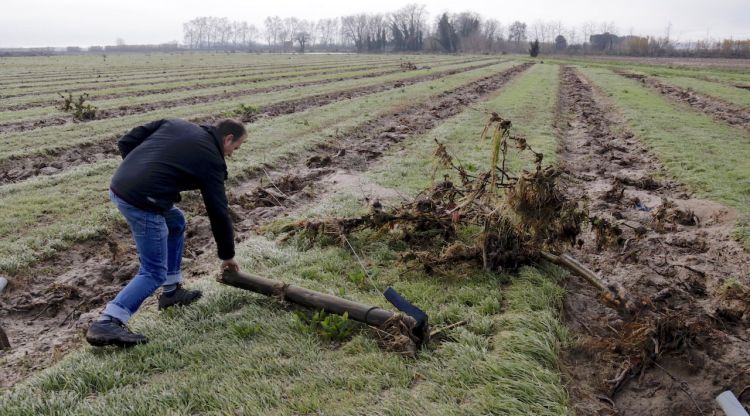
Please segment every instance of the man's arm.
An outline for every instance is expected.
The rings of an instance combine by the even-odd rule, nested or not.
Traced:
[[[231,218],[229,214],[228,204],[225,192],[224,179],[224,172],[217,172],[206,178],[201,188],[201,192],[209,218],[212,232],[218,248],[218,257],[226,262],[233,259],[235,254],[234,249],[234,238]]]
[[[163,124],[165,120],[161,119],[135,128],[130,131],[119,139],[117,145],[123,159],[134,149],[159,128]]]

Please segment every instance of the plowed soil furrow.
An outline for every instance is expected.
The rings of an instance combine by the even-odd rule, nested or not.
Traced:
[[[750,109],[739,106],[708,95],[698,93],[694,91],[671,85],[661,81],[657,78],[621,70],[615,72],[622,76],[639,81],[643,84],[676,101],[688,105],[697,110],[707,114],[720,121],[750,130]]]
[[[713,398],[723,391],[732,388],[737,391],[750,383],[750,357],[747,353],[749,344],[750,298],[735,287],[727,288],[731,278],[745,285],[750,284],[747,268],[750,256],[730,237],[736,212],[719,204],[693,197],[685,187],[667,176],[661,164],[633,134],[627,130],[596,89],[573,68],[565,67],[561,75],[560,106],[562,121],[560,153],[564,169],[572,178],[568,191],[575,197],[588,200],[591,214],[602,233],[586,232],[576,257],[599,274],[606,284],[621,285],[637,305],[636,312],[627,315],[604,306],[597,293],[580,278],[571,279],[565,306],[566,320],[577,339],[565,355],[568,387],[579,415],[701,415],[718,411]]]
[[[98,313],[100,307],[107,301],[132,277],[138,267],[130,235],[124,227],[119,227],[97,241],[83,242],[66,251],[64,255],[43,262],[34,268],[34,274],[14,276],[11,280],[25,284],[12,284],[4,298],[13,300],[0,306],[0,316],[13,346],[0,365],[0,371],[11,376],[0,379],[0,386],[8,387],[23,379],[31,372],[46,367],[79,342],[81,332]],[[242,240],[253,233],[257,226],[279,217],[304,204],[310,204],[322,197],[321,186],[326,177],[338,170],[365,170],[391,145],[433,128],[443,119],[463,111],[466,106],[497,90],[533,64],[523,64],[438,95],[428,102],[422,102],[384,114],[348,132],[343,132],[309,153],[292,155],[279,165],[249,174],[229,191],[229,198],[238,240]],[[209,221],[198,198],[186,198],[182,208],[189,213],[184,269],[186,276],[203,276],[215,272],[216,261],[214,257]],[[273,178],[273,184],[268,184],[268,178]]]
[[[0,185],[22,181],[38,175],[48,175],[58,173],[64,169],[117,156],[116,137],[111,139],[103,142],[89,143],[78,146],[20,159],[11,159],[0,161]],[[306,97],[301,99],[281,102],[263,107],[257,114],[242,120],[250,123],[262,117],[275,117],[302,111],[315,107],[326,105],[338,101],[377,93],[396,88],[400,88],[422,82],[442,78],[446,76],[494,65],[497,61],[489,62],[402,80],[374,86],[369,86]],[[211,122],[221,117],[221,115],[213,115],[208,117],[193,118],[191,121],[199,123]],[[152,111],[157,112],[170,106],[161,105],[156,104],[149,105],[150,111],[144,108],[143,112]],[[301,85],[269,88],[266,92],[303,86]],[[182,99],[180,105],[203,102],[200,98],[187,103]],[[216,97],[211,98],[217,100],[229,97],[224,96]],[[328,80],[324,83],[333,82],[337,80]],[[312,85],[318,83],[310,83],[306,85]]]
[[[90,98],[94,101],[139,96],[147,94],[163,94],[175,92],[196,90],[202,88],[229,86],[246,83],[250,85],[255,83],[301,77],[316,76],[356,71],[369,69],[373,71],[373,76],[402,71],[394,63],[388,65],[372,65],[366,66],[358,65],[348,66],[334,65],[318,67],[315,72],[299,72],[273,76],[272,73],[260,73],[248,74],[244,73],[227,77],[220,73],[221,78],[231,78],[223,81],[205,82],[199,82],[190,85],[151,89],[147,86],[164,84],[164,77],[159,81],[141,84],[137,83],[124,84],[120,86],[130,87],[142,85],[147,88],[137,91],[103,94],[92,94]],[[31,108],[48,106],[56,104],[57,99],[31,102],[6,107],[4,111],[17,111]],[[182,82],[187,82],[195,80],[210,79],[205,78],[188,78]],[[46,91],[41,93],[56,93],[62,91],[57,89],[53,91]],[[101,86],[100,88],[114,88],[111,86]],[[389,68],[382,71],[375,71],[383,68]],[[288,72],[288,68],[284,68],[285,72]],[[81,91],[86,89],[77,88]],[[170,82],[175,81],[170,78]],[[34,94],[42,94],[38,92]]]

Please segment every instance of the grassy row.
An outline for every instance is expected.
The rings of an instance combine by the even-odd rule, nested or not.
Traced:
[[[51,150],[68,148],[87,143],[92,143],[110,139],[124,132],[135,125],[141,124],[157,118],[178,117],[186,118],[214,116],[236,109],[239,104],[250,104],[262,107],[276,103],[355,88],[385,84],[401,80],[419,77],[451,69],[457,69],[473,66],[472,62],[441,67],[383,75],[376,77],[360,79],[351,79],[266,93],[251,93],[229,99],[197,104],[186,104],[176,107],[115,118],[36,129],[31,136],[28,131],[0,135],[0,160],[44,153]]]
[[[69,245],[74,241],[89,237],[107,228],[114,212],[107,202],[106,188],[117,161],[104,161],[87,166],[83,166],[52,177],[37,178],[21,183],[0,187],[0,270],[12,272]],[[248,141],[229,163],[231,175],[237,176],[264,163],[274,163],[287,156],[296,154],[313,145],[331,139],[340,131],[345,131],[377,116],[414,103],[428,100],[432,96],[508,68],[509,62],[457,74],[433,81],[417,83],[399,90],[393,90],[340,102],[277,118],[263,120],[251,126]]]
[[[617,75],[609,70],[600,68],[581,68],[582,72],[610,97],[636,135],[651,148],[673,177],[684,183],[701,196],[718,201],[735,208],[744,215],[750,215],[750,134],[742,129],[730,127],[684,105],[680,105],[632,80]],[[745,243],[750,247],[750,237]]]
[[[467,320],[467,325],[451,331],[447,340],[434,344],[413,360],[379,350],[371,333],[363,329],[337,349],[315,336],[301,331],[291,312],[274,300],[216,284],[209,275],[193,283],[205,292],[204,300],[195,306],[160,315],[150,306],[136,316],[133,326],[152,338],[152,343],[126,351],[83,349],[66,357],[62,362],[0,398],[0,406],[10,415],[53,414],[206,414],[368,414],[397,415],[440,414],[571,415],[558,369],[558,352],[567,335],[557,317],[564,293],[557,282],[564,277],[557,269],[525,268],[516,275],[495,275],[470,267],[456,267],[434,277],[397,261],[403,248],[388,237],[364,232],[351,239],[371,273],[375,287],[391,285],[428,312],[434,326]],[[388,307],[377,289],[355,277],[359,266],[349,251],[339,247],[281,246],[268,238],[256,237],[239,244],[238,255],[244,269],[362,302]],[[393,149],[367,178],[373,183],[413,195],[416,188],[427,184],[433,168],[427,159],[433,148],[432,137],[440,137],[463,160],[486,161],[489,145],[476,146],[485,115],[467,110],[428,133],[409,140],[403,149]],[[541,85],[555,85],[557,70],[535,69],[483,103],[485,107],[519,117],[548,91]],[[345,191],[313,208],[307,215],[350,215],[364,211],[358,193]],[[541,148],[551,148],[552,127],[548,124],[531,131],[529,139]],[[395,184],[390,175],[394,169],[403,173]]]
[[[160,83],[156,91],[151,91],[154,86],[149,86],[144,90],[142,86],[130,86],[116,89],[124,91],[140,91],[139,95],[97,100],[94,96],[89,101],[101,110],[114,110],[122,106],[134,106],[156,102],[167,101],[228,94],[253,89],[287,85],[297,82],[310,82],[368,75],[397,70],[397,66],[393,63],[377,66],[370,64],[360,66],[342,67],[332,70],[321,70],[317,68],[303,71],[279,72],[267,72],[257,75],[249,75],[234,79],[232,85],[214,85],[228,80],[225,78],[219,78],[206,83],[197,83],[193,80],[175,83],[167,82]],[[69,115],[53,105],[49,105],[14,111],[0,111],[0,123],[40,119],[46,117],[63,117]],[[445,67],[467,61],[455,59],[446,62],[438,61],[432,67]],[[190,87],[191,88],[168,92],[159,92],[161,88],[175,87]],[[281,79],[274,79],[278,76],[287,76]],[[109,93],[99,90],[100,95]],[[59,102],[59,96],[55,99]]]
[[[352,61],[343,64],[332,61],[322,62],[316,65],[309,63],[302,65],[289,65],[258,69],[256,70],[244,68],[215,72],[207,76],[193,73],[182,76],[175,76],[171,74],[164,74],[129,80],[118,79],[108,82],[98,79],[91,81],[66,85],[53,84],[52,88],[46,87],[18,89],[19,93],[12,97],[8,89],[3,93],[9,97],[4,100],[4,104],[8,106],[26,104],[43,103],[58,98],[57,93],[62,91],[83,92],[91,92],[91,98],[95,99],[99,96],[115,94],[131,94],[141,92],[148,92],[154,89],[194,87],[199,88],[229,83],[256,82],[279,76],[291,76],[317,73],[370,68],[398,68],[398,61],[364,60]],[[425,61],[437,63],[446,62],[456,62],[467,58],[444,57]]]

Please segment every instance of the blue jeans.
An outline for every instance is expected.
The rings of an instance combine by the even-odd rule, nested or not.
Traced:
[[[110,198],[127,221],[129,225],[135,241],[140,263],[140,268],[137,275],[120,291],[113,301],[108,303],[103,314],[127,322],[132,315],[136,312],[144,300],[151,295],[161,286],[178,284],[182,279],[180,268],[184,244],[184,234],[186,222],[182,211],[175,207],[167,211],[160,213],[149,212],[133,206],[121,199],[110,190]]]

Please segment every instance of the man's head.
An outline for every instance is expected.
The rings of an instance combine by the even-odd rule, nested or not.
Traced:
[[[231,156],[234,150],[238,149],[247,137],[246,129],[242,123],[231,119],[225,119],[217,122],[214,126],[216,128],[223,143],[224,151],[224,156]]]

